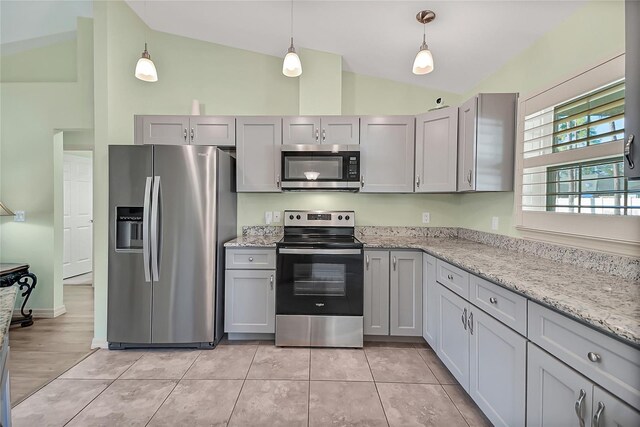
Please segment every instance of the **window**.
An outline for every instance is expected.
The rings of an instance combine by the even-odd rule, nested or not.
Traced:
[[[539,232],[546,233],[544,240],[568,243],[566,237],[556,238],[557,234],[579,239],[591,239],[599,242],[608,241],[623,245],[637,245],[640,241],[640,181],[628,181],[624,176],[623,160],[625,83],[624,78],[624,54],[528,98],[522,98],[519,107],[519,129],[517,153],[516,218],[517,227],[528,237],[541,238]]]

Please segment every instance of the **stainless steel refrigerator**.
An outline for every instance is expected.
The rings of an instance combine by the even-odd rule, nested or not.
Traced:
[[[109,146],[109,216],[108,319],[107,339],[111,348],[170,346],[214,347],[223,335],[224,242],[236,236],[235,160],[231,154],[210,146],[113,146]]]

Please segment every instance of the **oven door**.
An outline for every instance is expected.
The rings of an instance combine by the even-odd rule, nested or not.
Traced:
[[[358,248],[345,249],[283,248],[279,248],[277,262],[276,299],[276,313],[280,315],[324,315],[363,316],[363,250]]]

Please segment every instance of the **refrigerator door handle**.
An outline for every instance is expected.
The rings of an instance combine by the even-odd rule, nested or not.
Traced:
[[[142,238],[143,242],[143,254],[144,270],[145,282],[151,282],[150,261],[149,231],[150,213],[151,193],[152,181],[152,177],[147,177],[145,186],[144,195],[143,218],[143,234]]]
[[[159,206],[160,196],[160,176],[155,176],[153,180],[153,191],[151,207],[151,259],[152,281],[159,281],[159,220],[160,210]]]

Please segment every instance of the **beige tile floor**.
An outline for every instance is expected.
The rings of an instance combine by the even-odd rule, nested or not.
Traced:
[[[214,350],[155,350],[97,351],[18,405],[12,410],[14,426],[202,426],[444,426],[484,426],[490,424],[426,344],[365,344],[365,349],[333,349],[277,348],[270,342],[230,343],[225,341]]]

